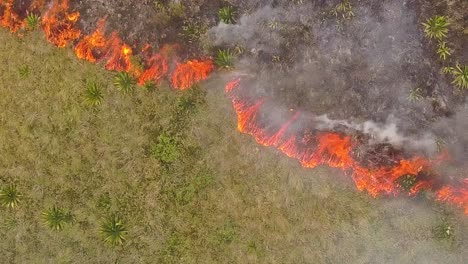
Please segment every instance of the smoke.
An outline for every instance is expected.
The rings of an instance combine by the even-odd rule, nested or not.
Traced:
[[[209,30],[208,36],[215,46],[234,49],[242,48],[245,52],[238,58],[238,70],[251,76],[243,84],[250,93],[273,100],[277,106],[289,109],[296,109],[309,114],[316,120],[319,127],[333,128],[337,126],[344,126],[372,135],[374,142],[387,142],[411,151],[421,151],[432,156],[437,151],[437,142],[452,142],[457,137],[457,155],[466,155],[466,130],[452,127],[447,131],[442,123],[460,126],[458,119],[466,118],[466,112],[450,116],[460,103],[459,97],[453,93],[453,89],[439,72],[438,66],[431,62],[427,53],[417,14],[417,7],[413,1],[398,0],[394,1],[362,1],[352,8],[353,16],[346,12],[335,15],[331,12],[339,1],[255,1],[246,5],[245,10],[253,10],[240,17],[234,25],[221,24]],[[464,133],[465,137],[458,137],[459,133]]]

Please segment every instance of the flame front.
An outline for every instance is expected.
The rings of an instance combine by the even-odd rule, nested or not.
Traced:
[[[74,48],[76,56],[81,59],[89,61],[93,63],[100,59],[105,55],[105,51],[107,42],[104,35],[105,19],[101,19],[98,23],[97,29],[90,35],[84,36],[78,43]]]
[[[79,16],[78,12],[69,13],[68,10],[69,7],[68,0],[57,0],[53,2],[52,7],[45,14],[42,20],[42,27],[45,33],[47,40],[56,46],[62,48],[80,37],[81,32],[76,26]]]
[[[240,80],[234,80],[227,84],[225,90],[231,100],[238,119],[237,127],[240,132],[252,135],[256,142],[264,146],[273,146],[289,157],[297,159],[303,167],[313,168],[319,165],[325,165],[343,170],[345,174],[350,174],[358,190],[367,192],[373,197],[383,194],[392,195],[397,195],[400,191],[398,180],[405,175],[413,175],[417,177],[423,172],[428,172],[435,163],[425,158],[417,156],[409,159],[402,159],[392,166],[368,167],[363,166],[351,155],[356,146],[351,137],[343,134],[332,132],[300,131],[296,131],[290,128],[298,118],[299,112],[294,113],[283,125],[273,130],[262,127],[262,122],[260,112],[265,102],[260,100],[250,102],[237,94],[235,89],[240,85]],[[431,190],[436,192],[437,200],[451,203],[463,208],[468,215],[468,178],[462,187],[447,185],[437,188],[434,179],[430,179],[419,179],[407,194],[414,195],[422,190]]]
[[[174,88],[180,90],[184,90],[188,89],[198,82],[206,79],[210,73],[214,70],[214,65],[211,59],[204,60],[192,60],[182,64],[178,64],[172,76],[172,84]]]
[[[7,0],[5,1],[0,3],[0,25],[5,28],[8,28],[11,32],[15,32],[19,30],[24,24],[24,20],[22,20],[18,14],[18,13],[13,10],[13,6],[14,0]],[[1,12],[2,8],[4,12]]]

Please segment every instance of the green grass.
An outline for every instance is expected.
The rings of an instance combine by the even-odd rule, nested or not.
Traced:
[[[0,186],[4,187],[13,182],[23,196],[15,211],[0,206],[0,250],[3,263],[280,263],[344,263],[356,260],[365,263],[456,263],[466,255],[467,220],[457,209],[444,211],[432,203],[406,198],[370,198],[367,194],[358,192],[349,179],[336,170],[325,168],[303,169],[297,163],[274,150],[257,145],[251,137],[237,133],[235,115],[222,87],[224,81],[213,79],[208,86],[182,92],[174,92],[164,83],[152,93],[136,88],[130,97],[116,89],[104,89],[114,84],[114,73],[76,59],[72,51],[57,49],[46,43],[40,31],[29,32],[22,40],[0,29],[0,60],[9,62],[0,64],[2,79],[0,83]],[[108,215],[120,215],[128,231],[122,246],[111,247],[104,243],[100,228]],[[73,213],[73,223],[62,223],[61,232],[52,232],[44,223],[42,212],[51,209],[55,204],[64,214]],[[176,140],[178,156],[169,163],[152,155],[152,144],[164,144],[160,134]],[[448,248],[441,245],[433,234],[434,225],[449,213],[455,243]],[[83,102],[84,85],[89,78],[101,84],[104,97],[97,111]],[[17,70],[23,65],[29,65],[29,75],[20,77]]]

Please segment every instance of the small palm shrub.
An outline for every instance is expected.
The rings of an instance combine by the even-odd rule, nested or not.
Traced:
[[[408,174],[401,176],[398,180],[398,185],[405,191],[410,191],[412,187],[416,184],[416,176],[414,175]]]
[[[125,72],[119,72],[115,77],[114,84],[118,90],[123,92],[126,94],[130,93],[134,90],[136,82],[136,81],[129,73]]]
[[[152,81],[146,81],[143,85],[142,87],[147,91],[150,92],[156,89],[156,84]]]
[[[59,231],[63,229],[65,225],[66,224],[73,223],[74,219],[73,215],[69,212],[61,208],[54,206],[53,207],[49,209],[42,212],[42,217],[45,225],[52,229],[52,230]]]
[[[441,16],[437,15],[427,19],[425,23],[422,23],[426,37],[430,38],[431,39],[435,38],[440,40],[446,37],[448,32],[448,27],[450,24],[446,16]]]
[[[39,26],[40,20],[40,16],[33,13],[30,13],[26,18],[26,25],[29,30],[34,30]]]
[[[219,68],[224,69],[231,69],[233,66],[233,62],[234,56],[232,52],[228,49],[224,50],[219,50],[217,54],[215,59],[215,63]]]
[[[25,78],[29,76],[30,70],[30,69],[28,65],[23,65],[18,68],[19,75],[23,78]]]
[[[225,6],[227,7],[222,7],[218,12],[219,20],[226,24],[232,24],[236,21],[234,21],[234,17],[235,13],[233,8],[229,6]]]
[[[12,208],[12,209],[17,207],[21,200],[22,194],[17,190],[15,186],[11,185],[9,185],[1,190],[0,193],[0,204],[8,208]]]
[[[416,88],[411,90],[409,96],[408,94],[408,99],[409,101],[415,103],[413,102],[419,101],[423,99],[423,92],[421,88]]]
[[[101,104],[103,97],[102,90],[102,86],[101,84],[94,81],[89,81],[86,83],[85,100],[89,105],[93,106],[97,106]]]
[[[105,242],[112,246],[120,245],[124,242],[126,238],[125,237],[128,232],[122,220],[116,216],[110,216],[101,223],[99,231],[103,238],[104,242]]]
[[[436,239],[437,239],[441,241],[452,241],[454,240],[455,232],[454,228],[450,222],[446,219],[442,221],[437,225],[433,228],[433,233]]]
[[[355,16],[354,15],[353,9],[351,3],[347,0],[345,0],[335,6],[331,11],[331,14],[335,16],[336,17],[340,16],[344,19],[350,19]]]
[[[446,60],[447,57],[451,55],[451,49],[447,47],[447,43],[444,41],[440,41],[438,45],[437,53],[441,59]]]
[[[453,75],[454,79],[452,82],[456,86],[461,89],[468,89],[468,65],[462,66],[459,64],[457,64],[450,73]]]

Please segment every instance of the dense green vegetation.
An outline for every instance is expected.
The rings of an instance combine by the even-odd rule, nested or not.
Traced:
[[[76,59],[71,50],[55,48],[45,42],[40,32],[29,33],[23,38],[17,38],[4,31],[0,31],[0,146],[2,154],[0,161],[0,198],[3,205],[0,212],[0,250],[4,263],[343,263],[353,259],[364,262],[411,262],[429,260],[437,262],[459,262],[466,255],[466,220],[460,213],[423,199],[372,199],[367,194],[357,192],[349,180],[336,171],[324,168],[306,169],[272,149],[259,147],[251,138],[236,132],[235,116],[222,90],[224,81],[214,80],[184,92],[171,91],[164,83],[148,92],[143,89],[133,89],[135,82],[120,74],[116,77],[96,66]],[[412,185],[410,175],[405,186]]]

